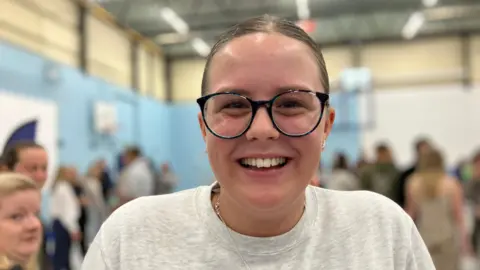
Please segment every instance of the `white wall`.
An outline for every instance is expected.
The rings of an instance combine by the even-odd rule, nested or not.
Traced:
[[[474,89],[466,90],[459,85],[450,86],[439,86],[417,87],[398,89],[390,89],[386,91],[377,91],[374,96],[375,122],[375,128],[362,131],[362,139],[364,150],[368,157],[372,157],[372,153],[376,143],[380,141],[387,141],[392,145],[396,160],[402,165],[408,165],[413,159],[412,143],[419,135],[431,138],[439,148],[443,150],[448,165],[453,165],[463,158],[469,157],[480,145],[480,85]]]
[[[88,36],[87,49],[88,67],[88,72],[93,75],[103,78],[109,82],[128,88],[131,86],[131,51],[130,42],[125,32],[120,29],[115,27],[100,20],[89,14],[87,17]]]
[[[144,45],[140,44],[137,50],[138,56],[138,60],[139,90],[141,94],[148,96],[154,97],[160,100],[164,100],[166,96],[166,87],[164,77],[165,79],[165,63],[163,54],[159,52],[150,50]]]
[[[455,83],[460,81],[462,73],[461,40],[459,37],[445,37],[441,38],[433,38],[422,40],[415,40],[408,42],[397,43],[393,42],[385,42],[363,46],[361,53],[362,65],[370,69],[373,75],[375,85],[382,88],[387,87],[403,85],[424,85],[447,84]]]
[[[201,94],[201,84],[203,72],[205,65],[206,61],[203,59],[184,59],[180,60],[173,61],[171,68],[172,97],[175,102],[191,102],[197,99]]]

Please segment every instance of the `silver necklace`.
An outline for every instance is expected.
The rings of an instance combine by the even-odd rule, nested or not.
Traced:
[[[224,225],[227,232],[229,236],[230,240],[233,244],[237,254],[240,258],[244,265],[245,265],[246,269],[250,270],[251,269],[248,264],[247,262],[241,253],[230,231],[230,230],[223,219],[220,213],[220,197],[218,194],[218,197],[214,205],[214,209],[216,214],[221,221]]]

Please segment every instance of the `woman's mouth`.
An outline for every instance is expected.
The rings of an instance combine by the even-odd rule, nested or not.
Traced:
[[[29,243],[38,241],[39,237],[35,235],[31,235],[33,236],[28,236],[23,238],[22,240],[25,242],[29,242]]]
[[[289,159],[285,157],[273,157],[271,158],[243,158],[239,160],[240,165],[245,168],[256,170],[263,170],[276,169],[280,168],[284,166],[288,163]]]

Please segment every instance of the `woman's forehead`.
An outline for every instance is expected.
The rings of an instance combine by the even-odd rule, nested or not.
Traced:
[[[5,198],[0,199],[0,214],[6,214],[19,211],[36,212],[40,210],[40,194],[34,194],[34,192],[23,191],[13,196],[3,197]]]
[[[291,87],[318,91],[322,90],[320,74],[316,59],[308,46],[297,40],[278,34],[270,34],[260,33],[241,37],[235,39],[229,43],[214,56],[209,73],[209,79],[211,92],[218,92],[224,89],[240,89],[244,90],[255,89],[270,89],[274,91]]]

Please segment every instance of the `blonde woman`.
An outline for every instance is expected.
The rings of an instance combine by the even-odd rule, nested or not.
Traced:
[[[14,173],[0,173],[0,269],[28,269],[35,270],[35,256],[39,250],[42,238],[42,229],[38,214],[40,210],[41,200],[40,192],[36,184],[29,178],[23,175]]]
[[[447,175],[444,168],[444,163],[442,155],[435,149],[421,155],[418,168],[416,172],[410,179],[407,184],[407,200],[406,211],[416,220],[419,231],[429,250],[437,270],[455,270],[459,269],[460,257],[458,250],[460,240],[460,246],[465,254],[470,255],[471,249],[464,222],[463,213],[463,192],[459,182],[455,179]],[[456,238],[458,230],[460,230],[460,239]]]
[[[70,258],[70,253],[73,242],[80,241],[81,235],[78,221],[80,216],[80,204],[75,193],[72,185],[76,179],[76,169],[69,167],[61,166],[58,171],[57,177],[53,187],[52,193],[51,214],[53,221],[53,229],[55,236],[54,270],[67,270],[71,269]]]

